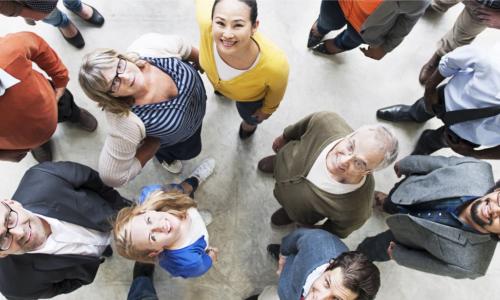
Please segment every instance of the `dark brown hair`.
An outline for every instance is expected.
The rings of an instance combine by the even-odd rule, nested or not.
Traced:
[[[342,268],[343,278],[343,285],[350,290],[358,294],[357,300],[369,300],[374,299],[380,287],[380,273],[378,269],[367,257],[367,256],[357,251],[344,252],[336,258],[332,260],[326,271],[332,270],[338,267]]]
[[[252,25],[255,25],[257,18],[258,13],[257,4],[256,0],[237,0],[244,3],[251,9],[250,14],[250,18]],[[221,2],[223,0],[215,0],[215,1],[212,8],[211,19],[213,20],[214,15],[214,11],[217,4]]]

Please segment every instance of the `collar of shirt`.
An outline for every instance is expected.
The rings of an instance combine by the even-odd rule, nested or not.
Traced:
[[[11,87],[20,82],[20,80],[19,80],[0,68],[0,96],[3,96],[6,90]]]
[[[324,263],[326,264],[321,265],[316,268],[309,274],[303,287],[303,290],[302,295],[305,296],[308,294],[315,280],[319,278],[325,271],[329,265],[329,263]]]

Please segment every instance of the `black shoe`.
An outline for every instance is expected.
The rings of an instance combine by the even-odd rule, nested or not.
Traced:
[[[149,264],[145,263],[135,262],[133,272],[133,279],[134,279],[138,277],[143,276],[147,277],[152,278],[153,276],[155,265],[153,264]]]
[[[281,208],[276,211],[275,211],[271,217],[271,223],[276,226],[284,226],[293,223],[293,220],[291,219],[290,218],[284,209],[285,208]]]
[[[379,109],[376,113],[377,118],[388,121],[393,122],[417,122],[411,117],[410,113],[410,109],[411,107],[407,105],[394,105],[392,106],[391,106]]]
[[[418,140],[414,150],[410,155],[429,155],[442,148],[447,147],[446,143],[443,142],[441,135],[434,130],[426,129],[428,130],[424,130]]]
[[[107,257],[111,257],[113,255],[113,251],[111,246],[109,244],[105,249],[103,253],[102,252],[102,256]]]
[[[80,108],[80,114],[78,122],[76,124],[83,130],[88,131],[86,132],[91,132],[95,131],[98,125],[98,123],[95,117],[89,112],[86,109]]]
[[[254,134],[257,128],[257,126],[252,130],[251,131],[247,131],[243,129],[243,123],[241,123],[240,126],[239,131],[239,135],[240,139],[244,140],[248,138]]]
[[[92,10],[93,11],[91,17],[88,19],[82,19],[87,22],[98,27],[100,27],[104,24],[105,20],[103,16],[93,7],[88,4],[85,3],[85,5],[89,6]]]
[[[274,164],[276,156],[277,155],[273,155],[262,158],[258,163],[258,168],[261,172],[268,173],[272,174],[274,171]]]
[[[270,256],[275,260],[277,261],[279,260],[280,250],[280,244],[269,244],[267,247],[267,251]]]
[[[85,46],[85,42],[79,30],[77,28],[77,34],[74,36],[69,38],[64,35],[61,30],[60,30],[63,37],[66,41],[75,47],[79,49],[83,48]]]
[[[36,148],[31,149],[31,153],[37,162],[42,163],[48,161],[52,161],[52,144],[51,139],[40,146]]]
[[[253,295],[245,299],[246,300],[257,300],[260,294],[256,294],[258,295]]]

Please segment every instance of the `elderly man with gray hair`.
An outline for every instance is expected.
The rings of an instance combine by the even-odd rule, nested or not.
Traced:
[[[274,140],[272,148],[278,154],[262,158],[258,165],[259,170],[266,173],[273,173],[276,181],[274,192],[276,199],[283,206],[271,216],[271,223],[276,226],[288,225],[295,222],[308,226],[316,226],[344,238],[364,224],[371,214],[374,188],[373,171],[385,168],[396,159],[398,152],[398,141],[388,129],[380,125],[364,126],[355,131],[338,115],[332,112],[319,112],[308,116],[297,123],[286,128],[281,136]]]

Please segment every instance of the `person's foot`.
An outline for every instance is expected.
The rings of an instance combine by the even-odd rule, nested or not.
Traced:
[[[254,134],[257,128],[257,125],[250,125],[243,121],[240,125],[239,131],[239,135],[240,139],[244,140],[248,138]]]
[[[379,191],[375,191],[374,194],[374,202],[373,207],[381,211],[383,211],[383,206],[384,204],[387,199],[387,194],[384,193]]]
[[[437,68],[439,64],[441,57],[436,53],[433,54],[433,55],[427,63],[423,65],[423,66],[420,71],[419,76],[419,80],[420,84],[425,85],[426,83]]]
[[[190,177],[194,177],[198,179],[199,184],[200,184],[206,180],[213,172],[215,168],[216,163],[215,159],[211,158],[208,158],[203,160],[201,164],[194,170],[188,178]]]
[[[80,116],[79,120],[76,124],[83,130],[90,132],[91,132],[95,131],[98,125],[98,123],[95,117],[89,112],[86,109],[80,108]]]
[[[395,105],[391,106],[379,109],[376,113],[377,118],[388,121],[393,122],[415,122],[415,120],[411,117],[410,113],[410,109],[411,107],[407,105]]]
[[[258,162],[258,169],[263,172],[266,173],[273,173],[274,171],[274,164],[276,155],[270,155],[272,156],[268,156],[262,159]]]
[[[162,167],[168,171],[169,172],[174,174],[178,174],[181,172],[182,168],[182,162],[179,160],[175,160],[171,163],[170,164],[165,161],[161,162]]]
[[[40,146],[35,148],[31,149],[31,153],[37,162],[41,163],[49,161],[52,161],[52,143],[51,139]]]
[[[142,276],[148,277],[152,279],[153,277],[154,270],[155,266],[154,264],[150,264],[138,262],[135,262],[133,270],[133,279]]]
[[[411,154],[412,155],[429,155],[442,148],[447,146],[441,141],[436,141],[433,136],[435,134],[434,130],[428,129],[424,130],[418,140],[414,150]]]
[[[99,27],[103,25],[105,21],[104,17],[93,7],[85,3],[82,3],[82,9],[77,15],[83,19],[85,21],[91,24]]]
[[[58,27],[59,30],[63,36],[64,39],[69,43],[75,47],[79,49],[83,48],[85,46],[85,42],[80,32],[77,27],[72,23],[74,22],[69,21],[68,25],[64,27]]]
[[[276,226],[283,226],[288,225],[293,223],[293,219],[292,221],[290,218],[284,209],[285,208],[281,208],[276,211],[275,211],[271,217],[271,223]]]
[[[310,30],[307,44],[307,48],[311,48],[314,47],[320,43],[324,36],[325,35],[320,34],[317,27],[317,21],[315,21]]]
[[[269,244],[266,249],[267,249],[268,254],[275,260],[277,261],[279,260],[280,248],[280,244]]]
[[[337,47],[334,42],[334,39],[328,39],[316,45],[312,50],[315,52],[328,55],[334,55],[346,51]]]

